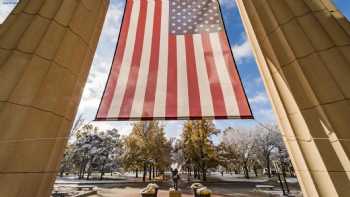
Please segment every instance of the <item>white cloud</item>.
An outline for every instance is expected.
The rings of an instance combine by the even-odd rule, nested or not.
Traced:
[[[123,15],[123,5],[124,5],[122,1],[111,1],[106,17],[106,20],[103,29],[101,38],[106,39],[111,39],[115,40],[117,38],[119,30],[120,23]]]
[[[103,91],[107,80],[109,71],[111,66],[116,43],[119,31],[121,20],[123,13],[123,2],[119,1],[113,0],[110,4],[106,17],[105,22],[101,34],[100,40],[92,65],[83,93],[81,102],[78,110],[78,114],[83,114],[85,119],[90,120],[94,119],[98,108]],[[106,123],[107,126],[102,126],[103,124],[98,123],[99,127],[107,127],[111,124]]]
[[[227,9],[236,7],[235,0],[220,0],[220,2],[221,6],[226,8]]]
[[[245,35],[244,38],[244,42],[240,44],[236,44],[232,46],[232,50],[234,54],[235,58],[238,63],[241,63],[248,60],[254,57],[250,44]]]
[[[172,138],[176,138],[179,139],[183,130],[183,124],[186,122],[185,121],[180,121],[182,120],[178,121],[166,121],[165,125],[165,129],[166,135],[168,139]]]
[[[0,24],[2,24],[7,17],[14,8],[15,6],[15,4],[7,4],[5,5],[1,3],[3,3],[1,0],[0,5]]]
[[[116,44],[119,32],[120,25],[123,13],[124,6],[123,1],[117,0],[111,0],[110,4],[102,31],[98,47],[96,51],[95,55],[87,81],[83,93],[80,105],[78,110],[78,114],[83,114],[83,118],[88,122],[94,120],[106,83],[111,66]],[[101,130],[106,130],[114,128],[118,130],[121,135],[126,135],[130,133],[132,128],[132,122],[124,121],[94,121],[90,123],[94,125]]]
[[[103,131],[106,130],[110,130],[114,128],[118,130],[119,134],[124,135],[129,135],[132,129],[132,124],[129,122],[124,121],[124,122],[111,122],[103,121],[105,122],[96,121],[91,123],[96,126],[101,130]]]
[[[257,119],[262,122],[276,123],[274,122],[276,122],[275,115],[272,109],[270,108],[261,108],[257,110],[256,110],[255,114]]]
[[[259,86],[259,85],[263,84],[262,78],[260,77],[258,77],[255,79],[254,80],[255,85]]]
[[[269,102],[269,100],[265,92],[261,91],[262,92],[257,92],[257,94],[255,96],[248,100],[252,103],[257,104],[265,104]]]

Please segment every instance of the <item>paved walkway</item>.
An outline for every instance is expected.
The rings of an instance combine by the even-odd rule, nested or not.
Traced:
[[[258,178],[252,177],[252,179],[246,179],[239,175],[227,175],[223,176],[213,173],[208,178],[208,182],[202,183],[215,192],[211,197],[269,197],[282,196],[282,192],[280,189],[279,183],[274,180],[270,180],[266,178]],[[64,187],[74,187],[74,185],[92,185],[97,186],[98,194],[89,197],[140,197],[140,190],[145,187],[149,183],[142,183],[142,178],[136,179],[132,177],[127,177],[126,179],[104,180],[103,181],[93,180],[88,181],[84,180],[77,180],[72,177],[58,178],[55,186]],[[179,187],[182,188],[182,197],[194,197],[190,188],[191,182],[187,182],[187,178],[182,174],[182,179],[179,183]],[[171,181],[157,182],[161,189],[158,194],[158,197],[169,197],[168,190],[171,185]],[[295,178],[289,178],[290,188],[294,194],[301,193]],[[260,189],[258,185],[265,185],[274,186],[270,189]],[[290,195],[293,196],[301,196],[299,195]],[[199,180],[191,180],[195,182]]]
[[[141,197],[139,191],[140,193],[140,189],[136,188],[131,188],[127,187],[122,189],[118,188],[104,189],[99,188],[98,190],[98,194],[89,196],[90,197]],[[245,192],[238,192],[230,193],[223,195],[213,195],[210,197],[281,197],[283,196],[281,191],[263,191],[259,192],[247,191]],[[168,191],[162,190],[160,190],[157,197],[169,197],[169,195]],[[295,194],[289,195],[287,196],[291,197],[302,197],[302,194],[292,192]],[[183,191],[182,196],[183,197],[193,197],[193,194],[189,193],[184,193]]]
[[[98,193],[97,195],[93,195],[89,197],[140,197],[140,189],[136,188],[133,188],[127,187],[125,188],[119,188],[103,189],[99,188]],[[169,197],[169,195],[168,191],[162,190],[160,190],[158,194],[158,197]],[[182,193],[182,197],[193,197],[193,194],[187,193]],[[238,197],[246,197],[249,195],[243,194],[236,194],[233,196]],[[213,195],[210,197],[223,197],[225,196],[217,195]],[[259,196],[260,195],[256,196],[259,197]]]

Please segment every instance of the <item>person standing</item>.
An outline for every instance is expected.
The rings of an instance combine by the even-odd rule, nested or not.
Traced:
[[[180,178],[180,177],[178,173],[178,169],[176,168],[173,170],[171,169],[172,174],[173,186],[176,192],[178,189],[178,181]]]

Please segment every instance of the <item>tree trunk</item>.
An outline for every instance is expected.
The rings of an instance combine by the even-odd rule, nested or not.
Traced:
[[[144,183],[146,179],[147,167],[146,163],[144,163],[144,165],[143,169],[144,167],[143,172],[143,181]]]
[[[82,179],[84,179],[85,174],[90,168],[90,164],[88,169],[87,167],[89,162],[89,161],[90,160],[86,159],[85,160],[82,167]]]
[[[153,175],[153,179],[155,179],[155,167],[153,163],[152,167]]]
[[[78,179],[81,179],[82,168],[80,164],[78,174]]]
[[[253,169],[256,177],[258,177],[258,174],[256,166],[254,165]]]
[[[190,180],[190,169],[191,168],[187,167],[187,177],[188,183]]]
[[[85,172],[86,170],[86,165],[88,164],[84,163],[83,167],[82,165],[81,179],[84,179]]]
[[[244,170],[245,178],[249,179],[250,177],[249,176],[249,172],[248,167],[246,161],[244,164]]]
[[[136,178],[138,178],[138,167],[136,170]]]
[[[87,176],[87,180],[89,180],[91,173],[90,167],[89,167]]]
[[[85,165],[85,164],[84,160],[83,163],[82,161],[80,165],[79,168],[80,166],[78,174],[78,178],[80,179],[84,178],[83,177],[82,173],[83,175],[83,169]]]
[[[204,167],[202,167],[202,175],[203,181],[206,181],[207,179],[206,172],[206,168]]]
[[[60,177],[63,177],[64,171],[65,170],[61,170],[60,173]]]
[[[266,156],[266,162],[267,174],[270,179],[271,177],[271,172],[270,161],[270,157],[268,153]]]
[[[102,171],[100,176],[100,180],[102,180],[105,173],[103,172],[105,171]]]
[[[149,180],[153,179],[152,178],[152,164],[150,164],[149,167]]]
[[[102,166],[101,169],[100,174],[101,172],[100,179],[101,180],[102,180],[104,175],[104,169],[106,161],[104,161]]]

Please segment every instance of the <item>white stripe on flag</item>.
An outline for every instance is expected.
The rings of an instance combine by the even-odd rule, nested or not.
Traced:
[[[193,37],[194,46],[194,50],[196,62],[198,81],[200,96],[201,106],[202,112],[202,116],[207,116],[211,117],[214,116],[214,112],[211,93],[210,90],[210,86],[207,71],[205,60],[204,53],[201,36],[200,34],[194,34]]]
[[[168,41],[169,27],[168,29],[169,21],[169,1],[162,1],[162,5],[161,26],[161,30],[160,41],[160,45],[159,62],[158,69],[157,82],[155,95],[154,112],[154,117],[165,117],[166,105],[167,86],[167,82],[168,54]]]
[[[127,36],[126,46],[125,47],[125,51],[122,62],[116,88],[114,93],[112,102],[108,113],[108,117],[118,117],[125,92],[126,87],[131,65],[132,57],[134,50],[134,45],[136,38],[136,33],[138,22],[139,15],[140,11],[140,1],[134,1],[133,3],[129,28]]]
[[[186,54],[185,41],[184,36],[180,35],[181,36],[176,36],[177,48],[176,46],[177,52],[177,89],[178,93],[177,98],[177,116],[180,117],[188,117],[189,115],[189,105],[188,86],[187,71]]]
[[[153,26],[154,16],[155,2],[153,1],[148,1],[147,6],[147,14],[145,28],[144,39],[141,59],[140,64],[139,72],[136,86],[134,99],[133,102],[130,117],[140,117],[142,116],[144,100],[147,84],[148,75],[149,69],[152,42]]]
[[[217,33],[210,33],[210,40],[212,47],[215,64],[218,72],[220,82],[223,92],[224,99],[227,112],[227,114],[232,115],[240,114],[235,94],[230,79],[229,73],[227,69],[226,63],[223,55],[222,48],[220,44],[220,40]]]

